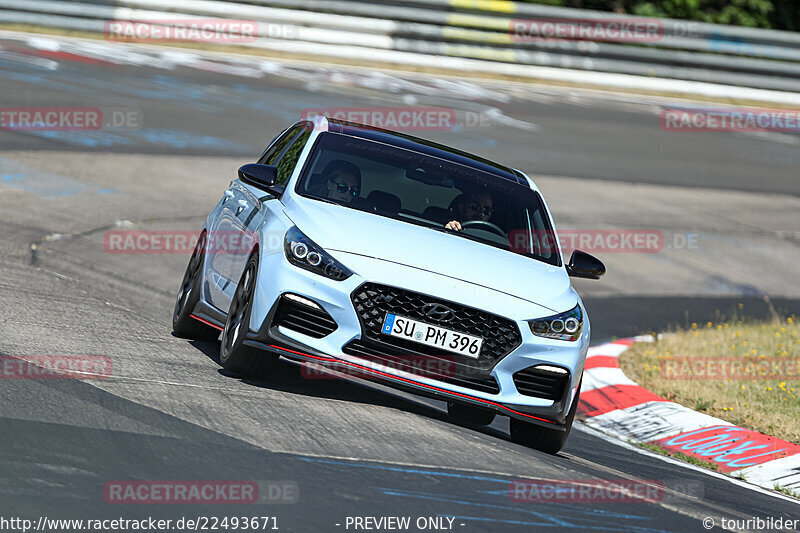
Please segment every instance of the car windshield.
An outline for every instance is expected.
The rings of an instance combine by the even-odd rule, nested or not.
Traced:
[[[326,132],[321,134],[295,190],[301,195],[449,233],[559,266],[560,258],[548,217],[539,194],[528,187],[482,170],[407,149],[337,133]]]

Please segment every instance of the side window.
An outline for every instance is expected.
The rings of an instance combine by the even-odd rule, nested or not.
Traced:
[[[257,162],[260,164],[274,165],[286,147],[295,136],[303,127],[302,125],[296,125],[285,131],[268,149],[265,153]]]
[[[301,153],[307,142],[311,134],[312,130],[311,124],[306,123],[301,126],[302,130],[297,136],[290,146],[284,152],[277,164],[277,176],[276,185],[285,186],[297,164]]]

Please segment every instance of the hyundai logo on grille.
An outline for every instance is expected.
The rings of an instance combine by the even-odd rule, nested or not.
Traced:
[[[455,314],[453,310],[444,305],[436,303],[427,303],[422,308],[422,312],[429,318],[442,322],[448,322],[455,318]]]

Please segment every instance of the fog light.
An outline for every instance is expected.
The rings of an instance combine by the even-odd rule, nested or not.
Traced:
[[[539,365],[535,367],[536,370],[540,370],[552,373],[561,374],[568,374],[567,370],[559,367],[544,365]]]
[[[295,294],[287,293],[282,296],[289,300],[317,309],[322,309],[321,306],[312,300]]]

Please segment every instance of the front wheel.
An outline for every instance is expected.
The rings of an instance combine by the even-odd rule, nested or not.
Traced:
[[[204,232],[199,238],[188,264],[180,287],[174,308],[172,324],[174,334],[180,337],[198,340],[212,341],[217,339],[220,331],[190,317],[199,300],[201,289],[200,285],[202,269],[204,260],[206,236]]]
[[[220,363],[225,369],[245,377],[256,376],[265,376],[278,360],[279,356],[248,346],[244,345],[248,331],[258,269],[258,255],[254,254],[249,260],[240,280],[231,303],[221,340],[220,353]]]
[[[565,444],[571,429],[576,413],[579,400],[580,388],[580,382],[572,405],[566,419],[566,429],[563,431],[552,429],[527,422],[515,418],[511,418],[510,423],[510,435],[513,442],[551,454],[555,454],[559,452]]]

